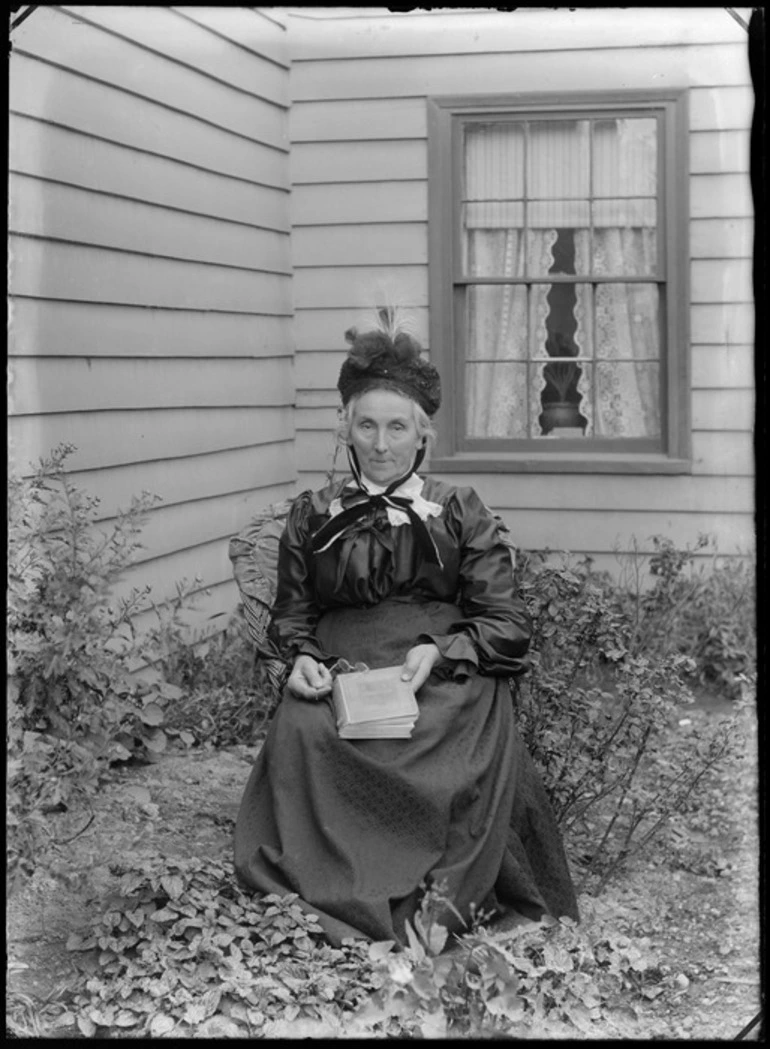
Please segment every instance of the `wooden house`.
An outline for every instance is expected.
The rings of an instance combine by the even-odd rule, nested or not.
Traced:
[[[748,8],[416,9],[401,13],[381,8],[74,7],[32,7],[13,29],[10,68],[10,321],[9,434],[12,464],[21,470],[62,441],[73,442],[75,481],[100,496],[105,519],[144,489],[162,497],[145,530],[146,550],[128,582],[168,594],[177,580],[199,576],[208,591],[204,612],[231,611],[238,600],[227,555],[227,540],[264,504],[322,482],[333,463],[337,373],[345,351],[344,331],[387,297],[411,309],[426,349],[443,373],[444,399],[430,471],[448,482],[470,484],[507,521],[519,546],[570,550],[611,569],[620,553],[661,533],[684,545],[707,531],[726,555],[753,550],[753,400],[752,201],[749,178],[749,134],[754,106],[747,45]]]

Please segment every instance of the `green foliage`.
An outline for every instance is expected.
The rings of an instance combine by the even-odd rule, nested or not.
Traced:
[[[133,589],[125,599],[113,600],[112,590],[140,549],[139,537],[146,515],[157,500],[146,493],[136,499],[108,525],[98,525],[99,500],[75,487],[64,468],[74,446],[61,444],[27,479],[10,474],[9,483],[8,526],[8,652],[9,668],[8,767],[9,869],[12,877],[29,872],[41,861],[43,849],[56,844],[48,828],[47,814],[68,809],[75,794],[86,795],[98,788],[111,763],[132,758],[151,760],[166,747],[163,708],[179,691],[156,675],[143,681],[131,675],[134,664],[150,649],[150,639],[136,631],[134,617],[149,606],[149,589]]]
[[[520,566],[520,584],[534,622],[531,673],[514,684],[520,730],[533,757],[540,768],[557,817],[568,840],[572,859],[582,869],[580,887],[599,893],[630,857],[647,846],[730,756],[741,740],[737,720],[713,724],[681,741],[675,754],[664,748],[671,731],[672,714],[693,700],[689,687],[695,661],[681,652],[654,650],[648,631],[644,645],[640,640],[639,623],[629,613],[630,604],[625,594],[591,571],[590,563],[552,563],[543,555],[529,555]],[[646,606],[649,631],[655,608],[658,616],[669,617],[670,607],[662,587]],[[672,556],[659,566],[663,579],[667,564],[677,575]]]
[[[114,871],[120,875],[119,888],[84,934],[73,934],[66,945],[79,956],[79,966],[88,978],[69,1005],[74,1020],[85,1037],[106,1036],[124,1030],[135,1036],[266,1036],[280,1030],[282,1024],[325,1024],[334,1029],[381,981],[373,973],[364,944],[351,941],[338,950],[321,941],[321,929],[315,917],[302,909],[295,896],[252,898],[234,884],[232,873],[217,861],[156,859],[143,865]]]

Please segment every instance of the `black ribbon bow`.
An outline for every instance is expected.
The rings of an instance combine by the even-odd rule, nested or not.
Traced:
[[[348,451],[351,468],[357,488],[343,493],[341,499],[343,510],[323,525],[311,538],[311,549],[313,553],[318,553],[327,548],[356,521],[378,507],[390,507],[406,513],[413,528],[416,541],[425,559],[431,563],[443,568],[443,563],[434,540],[424,522],[413,509],[411,498],[393,494],[416,470],[424,458],[424,449],[420,449],[409,472],[391,483],[382,493],[369,493],[363,485],[360,469],[354,449],[349,447]]]

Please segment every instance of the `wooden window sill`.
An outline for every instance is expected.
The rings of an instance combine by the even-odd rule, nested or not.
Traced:
[[[529,453],[458,453],[452,456],[437,456],[430,459],[426,467],[427,473],[567,473],[602,474],[690,474],[692,470],[692,460],[684,458],[674,458],[658,454],[598,453],[581,452],[533,454]]]

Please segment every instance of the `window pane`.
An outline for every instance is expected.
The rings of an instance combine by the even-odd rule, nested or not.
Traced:
[[[596,364],[596,387],[594,397],[593,435],[599,437],[658,437],[661,433],[660,402],[660,369],[658,364],[653,362],[602,362]]]
[[[528,436],[527,401],[527,364],[505,361],[497,363],[467,363],[465,370],[465,434],[467,438],[523,438]]]
[[[527,178],[526,193],[529,200],[534,201],[562,202],[585,201],[589,195],[589,121],[534,121],[530,123],[527,163]]]
[[[650,228],[623,228],[605,227],[593,230],[593,273],[599,276],[652,276],[656,269],[657,246],[655,230]]]
[[[526,363],[528,342],[527,307],[527,288],[522,285],[481,286],[467,288],[468,320],[466,334],[467,357],[465,401],[466,437],[527,437]]]
[[[545,287],[545,306],[547,310],[545,318],[545,328],[539,326],[537,351],[536,356],[563,357],[577,357],[580,351],[575,339],[577,324],[575,316],[576,300],[576,286],[571,284],[558,283]]]
[[[625,118],[594,121],[592,179],[594,200],[592,204],[593,239],[591,249],[593,272],[598,275],[618,275],[651,276],[657,271],[657,121],[651,118]]]
[[[523,252],[524,240],[523,233],[517,229],[470,228],[467,223],[468,215],[467,210],[464,241],[464,274],[474,277],[519,277],[524,275],[524,265]]]
[[[461,206],[462,236],[462,268],[464,274],[472,276],[520,276],[524,274],[523,240],[520,236],[524,221],[524,126],[520,124],[505,124],[492,123],[466,126],[465,135],[463,200]]]
[[[583,401],[590,401],[590,365],[583,360],[563,358],[558,360],[532,362],[530,377],[530,417],[533,421],[533,437],[584,437],[591,417],[582,412]]]
[[[654,284],[601,284],[596,287],[595,300],[595,338],[596,356],[601,359],[660,360],[660,335],[658,289]]]
[[[653,437],[661,434],[661,420],[659,296],[657,286],[649,284],[608,284],[597,286],[595,304],[595,339],[597,364],[595,381],[593,431],[595,436]]]
[[[593,159],[592,170],[593,196],[598,198],[622,196],[655,198],[657,194],[657,122],[653,117],[635,118],[601,119],[593,121]]]
[[[466,334],[467,357],[471,360],[527,360],[527,291],[524,285],[481,285],[468,288],[467,297],[468,319]]]
[[[522,200],[524,195],[523,175],[524,147],[524,127],[522,123],[493,123],[465,125],[465,175],[463,191],[463,199],[473,201]]]
[[[532,285],[530,292],[530,330],[532,334],[531,356],[536,358],[559,357],[572,357],[589,358],[593,356],[593,314],[591,285],[580,283],[560,283]]]

